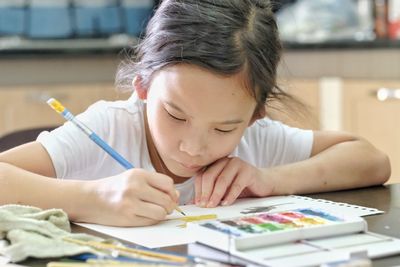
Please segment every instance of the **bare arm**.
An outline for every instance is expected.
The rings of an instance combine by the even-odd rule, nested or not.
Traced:
[[[19,204],[30,205],[42,208],[60,208],[66,211],[72,221],[77,221],[120,226],[136,226],[153,224],[164,219],[167,214],[172,212],[176,204],[178,197],[174,187],[173,180],[168,176],[139,169],[133,169],[114,176],[92,181],[53,179],[55,172],[51,159],[40,143],[33,142],[10,150],[0,154],[0,205],[7,204]]]
[[[295,163],[262,170],[266,179],[272,179],[274,186],[272,194],[276,195],[289,194],[302,194],[306,193],[330,191],[354,188],[382,184],[387,181],[390,176],[390,163],[388,157],[365,140],[346,133],[340,132],[316,131],[314,134],[314,142],[310,159]]]
[[[66,210],[72,219],[76,218],[79,212],[69,199],[75,199],[85,190],[80,181],[70,181],[53,179],[50,177],[55,177],[55,171],[51,160],[48,154],[41,144],[37,142],[32,142],[4,152],[0,154],[0,204],[5,204],[14,203],[27,205],[31,205],[43,208],[61,207]]]

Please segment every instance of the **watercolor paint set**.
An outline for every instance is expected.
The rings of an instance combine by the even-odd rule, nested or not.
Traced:
[[[391,237],[375,234],[367,231],[367,222],[360,217],[339,216],[322,210],[307,208],[299,208],[293,210],[255,213],[227,219],[220,219],[188,224],[188,230],[195,236],[196,242],[228,253],[245,260],[265,266],[300,266],[317,265],[333,261],[348,260],[353,253],[364,251],[369,258],[376,258],[385,255],[392,255],[400,253],[400,240]]]

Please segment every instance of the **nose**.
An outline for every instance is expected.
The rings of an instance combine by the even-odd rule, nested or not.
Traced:
[[[180,151],[184,152],[193,157],[200,156],[202,156],[205,152],[207,148],[207,139],[205,134],[202,134],[197,131],[188,131],[181,139],[179,145],[179,147]]]

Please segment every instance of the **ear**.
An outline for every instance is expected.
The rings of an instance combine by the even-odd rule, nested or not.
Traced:
[[[265,117],[266,115],[266,109],[265,105],[258,105],[255,109],[255,110],[251,119],[248,125],[249,126],[250,126],[256,121]]]
[[[139,75],[138,75],[133,79],[132,84],[140,99],[142,100],[146,100],[147,98],[147,88],[144,87],[142,81],[142,77]]]

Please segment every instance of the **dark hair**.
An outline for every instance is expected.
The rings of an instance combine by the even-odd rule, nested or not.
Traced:
[[[141,75],[143,86],[147,86],[151,83],[152,74],[166,66],[183,63],[196,65],[218,74],[225,75],[231,75],[244,71],[246,78],[246,85],[251,95],[255,97],[259,107],[264,106],[268,100],[288,95],[276,86],[277,67],[280,60],[282,47],[279,37],[277,26],[270,1],[266,0],[163,0],[148,24],[144,38],[135,49],[132,56],[121,64],[117,73],[116,84],[121,89],[132,88],[132,80],[137,75]]]

